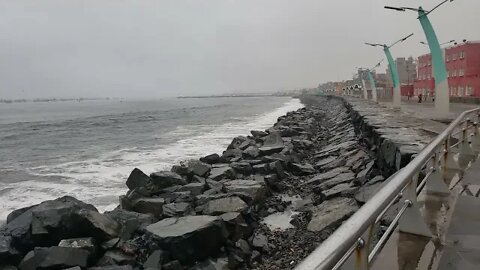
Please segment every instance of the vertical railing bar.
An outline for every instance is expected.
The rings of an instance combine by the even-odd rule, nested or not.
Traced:
[[[398,222],[400,218],[406,210],[406,209],[412,205],[412,202],[409,200],[405,200],[403,205],[387,229],[373,249],[371,253],[369,254],[368,259],[369,264],[373,263],[374,258],[375,259],[378,252],[383,246],[388,238],[396,227],[398,226]]]

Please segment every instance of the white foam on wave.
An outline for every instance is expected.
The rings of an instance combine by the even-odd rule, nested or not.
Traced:
[[[183,138],[171,144],[154,146],[150,149],[123,149],[99,155],[97,158],[60,164],[53,166],[42,166],[28,169],[30,174],[56,179],[52,181],[39,181],[38,179],[13,183],[8,183],[3,186],[4,194],[0,194],[0,220],[5,219],[7,214],[12,210],[62,196],[70,195],[96,206],[102,211],[113,209],[118,203],[118,196],[126,193],[125,181],[132,169],[136,167],[147,173],[167,169],[181,161],[196,158],[213,153],[221,153],[235,136],[246,135],[253,129],[265,129],[271,127],[280,116],[303,107],[298,99],[291,99],[282,106],[270,112],[255,116],[220,125],[211,125],[179,126],[173,131],[164,135],[175,138]]]

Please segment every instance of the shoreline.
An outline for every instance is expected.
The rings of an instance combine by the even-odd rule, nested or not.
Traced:
[[[221,152],[229,143],[235,135],[248,135],[250,129],[261,129],[270,127],[278,117],[298,106],[304,106],[296,99],[285,99],[280,106],[270,111],[251,117],[245,125],[241,126],[236,123],[227,123],[219,125],[212,124],[208,132],[203,129],[200,133],[177,140],[173,143],[145,150],[140,152],[135,150],[123,152],[123,149],[118,149],[111,153],[125,155],[125,161],[116,163],[115,167],[98,168],[101,179],[94,173],[89,172],[77,179],[75,174],[66,176],[69,180],[64,184],[75,185],[79,181],[87,181],[89,177],[115,183],[115,187],[109,188],[119,196],[127,191],[124,182],[128,176],[133,166],[137,166],[144,171],[149,172],[163,169],[167,169],[183,160],[191,158],[198,158],[211,152]],[[14,205],[7,201],[4,205],[5,209],[0,215],[5,220],[8,213],[15,209],[9,206],[23,207],[56,197],[48,194],[39,193],[44,187],[40,185],[30,185],[20,183],[16,189],[20,190],[24,188],[32,192],[34,200],[25,200],[22,205]],[[66,195],[73,195],[87,203],[91,203],[103,212],[113,209],[118,203],[117,195],[109,204],[103,199],[96,203],[94,195],[103,196],[98,192],[93,188],[86,188],[80,187],[83,196],[79,194],[67,193],[69,187],[65,187]],[[110,159],[110,153],[102,152],[99,158],[84,160],[68,164],[97,164],[104,159]],[[60,194],[63,181],[53,184],[53,193]],[[59,164],[52,167],[53,171],[64,169],[64,164]],[[73,170],[71,166],[64,170]],[[102,186],[100,190],[109,190]],[[92,194],[83,194],[83,190]],[[176,131],[169,131],[173,136]],[[7,184],[14,187],[16,183]],[[115,188],[121,185],[121,190]],[[7,193],[4,198],[11,195]],[[42,177],[43,173],[36,177]],[[103,173],[109,174],[103,177]],[[32,175],[32,179],[36,178]]]
[[[207,269],[208,265],[228,265],[229,269],[289,269],[304,257],[338,225],[358,208],[358,194],[364,194],[362,187],[373,181],[372,185],[382,182],[369,149],[361,145],[345,105],[341,101],[303,97],[302,101],[307,106],[280,117],[274,125],[264,131],[252,131],[250,136],[236,136],[222,155],[212,154],[196,160],[174,165],[170,171],[155,172],[148,175],[137,169],[133,170],[126,182],[129,191],[120,198],[120,206],[112,211],[101,214],[93,207],[68,197],[46,202],[32,208],[15,210],[8,218],[9,223],[0,229],[0,260],[18,264],[26,252],[36,246],[53,246],[29,253],[30,258],[52,257],[60,249],[68,255],[79,251],[73,247],[69,238],[83,237],[84,247],[95,246],[97,251],[85,252],[82,267],[97,265],[97,269],[104,269],[108,265],[123,265],[129,269],[136,267],[190,267],[195,265],[199,269]],[[40,234],[48,236],[48,240],[36,237]],[[78,229],[77,233],[66,229],[70,227]],[[56,247],[61,239],[64,244]],[[76,266],[71,261],[69,267]]]

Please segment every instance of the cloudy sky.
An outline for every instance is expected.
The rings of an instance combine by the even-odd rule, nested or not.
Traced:
[[[190,0],[0,0],[0,98],[36,97],[157,97],[197,94],[270,91],[316,86],[321,82],[350,78],[357,67],[374,65],[383,55],[380,49],[364,46],[363,42],[392,42],[412,32],[416,35],[392,50],[395,56],[415,56],[427,52],[427,47],[418,43],[425,39],[414,13],[384,10],[383,5],[403,5],[417,7],[419,2],[426,8],[434,6],[440,0]],[[441,41],[469,39],[480,40],[480,0],[457,0],[444,6],[430,16]]]

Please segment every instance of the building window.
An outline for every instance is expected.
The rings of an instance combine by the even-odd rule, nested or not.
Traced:
[[[463,87],[460,86],[458,89],[458,96],[463,96]]]
[[[446,56],[446,61],[449,62],[450,60],[450,56],[448,53]]]
[[[453,70],[453,74],[452,77],[456,77],[457,75],[457,71],[455,70]]]
[[[466,87],[466,91],[465,95],[468,96],[472,96],[472,87],[467,85]]]
[[[464,76],[464,71],[465,70],[461,69],[459,71],[459,76]]]
[[[456,89],[457,91],[456,87],[453,87],[452,90],[452,95],[455,96],[456,94]]]
[[[461,51],[460,54],[460,59],[462,59],[466,56],[465,55],[464,51]]]
[[[452,56],[452,60],[456,60],[456,56],[457,57],[455,52]]]

